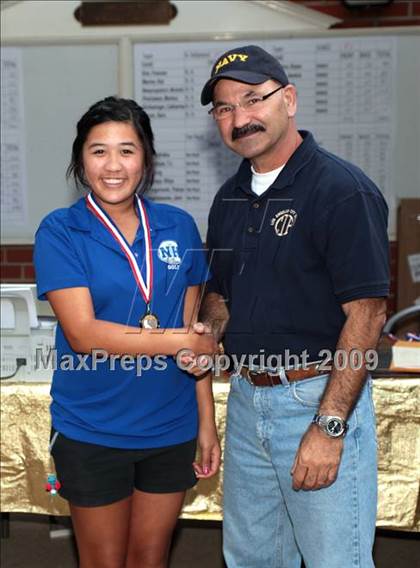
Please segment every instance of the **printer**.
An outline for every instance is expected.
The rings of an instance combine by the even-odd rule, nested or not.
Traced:
[[[53,353],[55,340],[56,320],[53,316],[38,316],[36,304],[36,286],[25,284],[1,284],[0,289],[1,313],[1,381],[51,381],[53,369]]]

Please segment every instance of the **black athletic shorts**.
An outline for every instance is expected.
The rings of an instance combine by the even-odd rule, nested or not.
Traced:
[[[53,429],[51,435],[52,445],[50,449],[55,465],[57,478],[61,485],[58,493],[73,505],[90,507],[107,505],[130,496],[135,489],[151,493],[170,493],[184,491],[194,486],[198,482],[192,466],[196,450],[196,439],[175,445],[158,448],[137,450],[112,448],[70,439]]]

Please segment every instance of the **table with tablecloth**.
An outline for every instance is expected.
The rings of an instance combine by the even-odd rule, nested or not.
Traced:
[[[4,382],[1,386],[2,409],[1,418],[1,512],[23,512],[54,515],[69,515],[68,503],[58,496],[52,496],[44,490],[47,474],[54,471],[48,452],[50,428],[49,408],[50,400],[50,383]],[[414,377],[375,378],[373,391],[377,418],[379,473],[379,497],[377,527],[420,532],[419,478],[420,474],[420,378]],[[187,493],[181,518],[203,520],[222,520],[222,489],[223,465],[217,477],[201,481]],[[223,447],[226,415],[226,405],[229,388],[229,382],[215,381],[213,385],[216,409],[217,426]]]

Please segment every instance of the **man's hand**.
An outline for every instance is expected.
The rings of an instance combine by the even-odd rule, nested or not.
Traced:
[[[337,476],[343,448],[343,438],[329,438],[326,434],[321,431],[317,425],[312,424],[302,438],[299,448],[297,452],[291,472],[293,489],[298,490],[315,490],[327,487],[333,483]]]
[[[201,378],[207,375],[213,364],[212,356],[196,350],[190,349],[184,349],[182,355],[179,359],[179,363],[181,363],[183,369],[186,370],[197,378]],[[215,342],[210,327],[200,322],[196,322],[193,326],[191,331],[198,336],[198,340],[202,336],[206,336]],[[214,353],[218,352],[219,348],[216,346]],[[200,354],[199,365],[196,358]]]

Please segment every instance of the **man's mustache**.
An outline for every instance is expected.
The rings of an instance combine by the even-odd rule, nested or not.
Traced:
[[[249,124],[239,128],[233,128],[232,133],[232,139],[233,141],[247,135],[248,134],[260,131],[265,133],[265,129],[262,125],[256,124]]]

